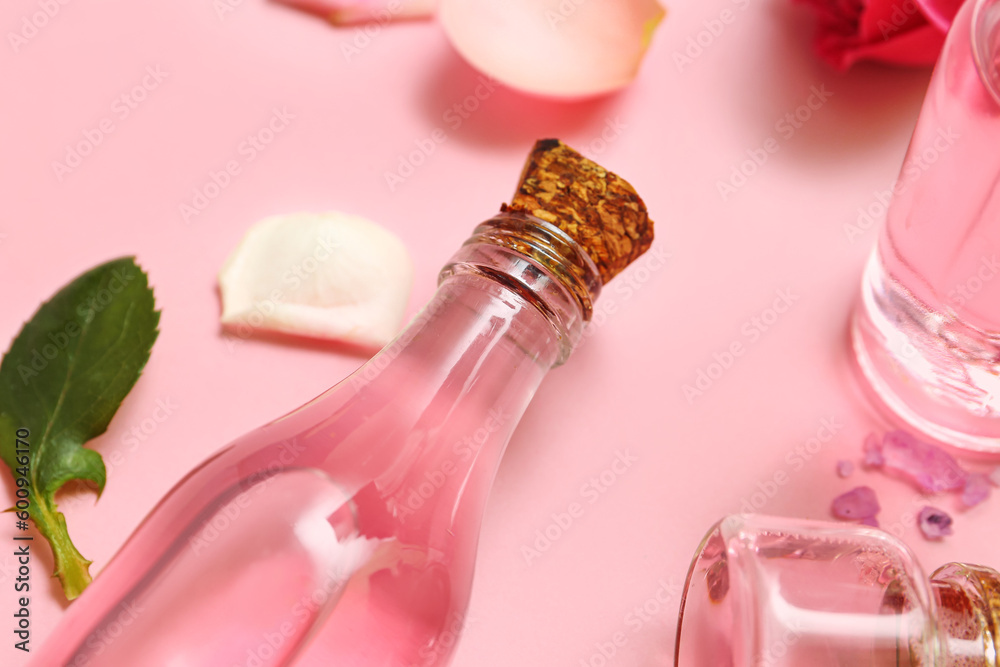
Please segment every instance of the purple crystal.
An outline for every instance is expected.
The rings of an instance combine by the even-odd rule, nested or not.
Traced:
[[[948,535],[952,535],[952,519],[945,511],[929,506],[924,506],[918,514],[918,524],[921,531],[927,540],[936,540]]]
[[[907,432],[898,430],[886,433],[881,444],[881,452],[884,459],[884,470],[914,484],[920,491],[935,493],[946,491],[956,491],[965,487],[968,474],[948,452],[933,444],[919,440]]]
[[[874,490],[866,486],[859,486],[835,498],[832,503],[831,510],[833,515],[839,519],[854,520],[873,519],[881,509]]]
[[[961,497],[963,504],[967,507],[972,507],[984,501],[989,497],[991,490],[991,486],[989,478],[983,474],[976,473],[968,475]]]
[[[872,517],[867,517],[861,520],[860,524],[876,528],[880,527],[878,520],[875,516],[870,516]]]
[[[882,445],[878,437],[875,433],[870,433],[866,438],[863,445],[864,455],[864,464],[868,467],[880,467],[885,463],[882,449]]]
[[[994,486],[1000,486],[1000,466],[998,466],[990,473],[989,478],[991,482]]]
[[[848,460],[841,460],[837,462],[837,473],[839,477],[844,478],[850,477],[854,471],[854,463]]]

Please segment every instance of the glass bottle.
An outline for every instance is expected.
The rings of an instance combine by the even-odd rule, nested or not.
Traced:
[[[480,225],[442,270],[436,295],[394,341],[342,382],[299,409],[231,443],[184,478],[154,510],[79,599],[73,603],[32,664],[39,666],[259,667],[289,664],[308,644],[326,664],[353,667],[445,664],[451,655],[469,597],[481,517],[498,463],[514,428],[547,371],[565,361],[579,339],[602,285],[597,267],[580,245],[558,227],[522,213],[504,212]]]
[[[859,366],[878,400],[908,426],[942,442],[973,451],[1000,455],[1000,0],[969,0],[963,4],[951,26],[933,76],[898,179],[893,185],[886,221],[866,270],[853,326],[853,342]]]
[[[690,569],[681,606],[676,649],[676,667],[833,667],[997,667],[1000,635],[1000,574],[990,568],[954,563],[939,568],[928,580],[908,547],[886,532],[859,525],[746,515],[726,517],[712,528],[700,546]]]

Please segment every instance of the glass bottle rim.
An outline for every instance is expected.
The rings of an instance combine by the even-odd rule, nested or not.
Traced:
[[[984,85],[996,103],[1000,106],[1000,2],[996,0],[976,0],[970,27],[971,32],[970,39],[971,48],[977,71]]]
[[[530,214],[506,210],[501,212],[477,226],[464,245],[485,242],[514,249],[553,273],[560,281],[578,300],[584,322],[592,318],[594,304],[601,291],[602,283],[598,267],[584,248],[568,233],[556,225]]]

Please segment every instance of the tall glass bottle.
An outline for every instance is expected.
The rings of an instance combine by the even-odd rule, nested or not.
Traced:
[[[991,455],[1000,455],[1000,246],[1000,0],[968,0],[955,17],[933,75],[900,175],[892,189],[892,200],[876,248],[868,263],[852,328],[854,350],[860,368],[876,399],[900,420],[929,437],[954,446]]]
[[[182,480],[156,508],[97,579],[71,607],[33,665],[258,667],[289,664],[309,642],[326,663],[340,667],[378,667],[443,664],[450,657],[469,597],[481,517],[498,462],[514,428],[547,371],[565,361],[579,338],[603,283],[597,267],[580,245],[556,226],[524,213],[505,212],[482,224],[442,270],[437,293],[399,337],[349,377],[303,407],[233,442]]]
[[[681,608],[676,649],[676,667],[997,667],[1000,663],[1000,574],[987,567],[955,563],[944,565],[927,578],[912,552],[901,542],[883,531],[858,525],[748,515],[727,517],[713,527],[701,544],[690,569]]]

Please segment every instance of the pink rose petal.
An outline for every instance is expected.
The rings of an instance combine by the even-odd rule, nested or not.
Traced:
[[[520,90],[548,96],[574,98],[597,95],[621,88],[634,78],[656,27],[666,12],[656,0],[604,0],[599,2],[575,0],[441,0],[439,16],[445,31],[458,51],[476,68],[495,79]]]
[[[429,18],[433,16],[437,8],[438,0],[274,0],[280,3],[326,18],[335,25],[350,25],[374,21],[381,23],[399,20]]]
[[[991,484],[989,478],[984,474],[969,474],[964,487],[961,496],[962,503],[967,507],[972,507],[981,503],[989,497],[991,490]]]
[[[881,449],[884,460],[883,468],[891,474],[910,482],[922,491],[934,493],[959,490],[965,486],[968,474],[948,452],[933,444],[919,440],[907,432],[898,430],[886,433],[883,439]]]
[[[878,436],[874,433],[870,433],[866,438],[863,445],[864,451],[864,463],[866,467],[871,467],[876,468],[884,465],[884,459],[881,442]]]
[[[855,468],[854,463],[848,460],[841,460],[837,462],[837,473],[839,477],[844,478],[850,477],[853,473]]]
[[[924,506],[918,515],[918,525],[925,538],[929,540],[938,540],[945,536],[952,534],[952,518],[945,512],[939,509],[929,506]]]
[[[866,486],[859,486],[835,498],[832,503],[831,508],[832,513],[836,518],[850,520],[858,520],[873,519],[881,509],[874,490]]]

